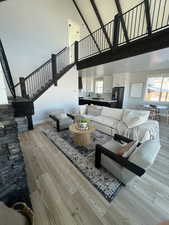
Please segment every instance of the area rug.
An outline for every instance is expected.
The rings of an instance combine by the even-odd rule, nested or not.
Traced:
[[[74,144],[73,139],[73,134],[68,130],[62,131],[58,133],[55,128],[52,127],[47,129],[43,129],[42,131],[57,147],[73,164],[74,166],[80,170],[80,171],[97,190],[104,196],[107,201],[111,202],[118,192],[122,186],[122,183],[111,174],[105,169],[101,167],[100,169],[95,168],[94,162],[95,160],[95,148],[96,144],[100,144],[102,145],[106,143],[108,141],[112,139],[112,137],[103,133],[99,131],[94,132],[92,135],[92,144],[86,147],[81,147]]]

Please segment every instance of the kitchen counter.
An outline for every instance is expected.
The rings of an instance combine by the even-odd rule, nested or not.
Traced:
[[[106,102],[110,103],[117,102],[117,100],[111,100],[101,99],[103,98],[97,99],[89,98],[85,97],[87,98],[79,98],[81,99],[91,101],[97,101],[102,102]]]
[[[100,98],[99,100],[99,98],[97,99],[98,98],[95,99],[87,97],[83,97],[85,98],[79,98],[79,105],[83,105],[86,104],[90,105],[91,104],[103,106],[107,107],[116,108],[117,106],[117,102],[118,104],[117,100],[108,100]]]

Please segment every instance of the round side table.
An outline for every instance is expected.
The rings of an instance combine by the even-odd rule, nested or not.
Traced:
[[[90,126],[89,129],[85,130],[81,130],[77,129],[77,124],[76,123],[69,126],[69,130],[73,133],[74,133],[74,140],[75,144],[79,145],[80,146],[85,146],[91,144],[91,133],[95,132],[96,129],[95,126]]]

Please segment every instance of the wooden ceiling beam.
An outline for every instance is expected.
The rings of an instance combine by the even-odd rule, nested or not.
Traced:
[[[112,48],[113,50],[113,47],[107,32],[102,19],[100,15],[99,11],[96,5],[95,0],[90,0],[92,6],[98,20],[102,30],[105,36],[107,42],[111,50]]]
[[[126,25],[124,20],[121,6],[120,1],[121,0],[115,0],[116,5],[118,12],[119,15],[121,20],[121,24],[123,29],[124,35],[127,43],[129,43],[129,39],[127,30]]]
[[[72,0],[78,12],[86,27],[88,31],[91,36],[91,37],[95,44],[99,52],[101,53],[100,47],[99,46],[94,36],[93,35],[93,34],[90,29],[81,11],[75,0]]]

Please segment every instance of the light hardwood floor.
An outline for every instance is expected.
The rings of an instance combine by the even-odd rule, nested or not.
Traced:
[[[36,127],[33,131],[22,133],[20,136],[21,144],[25,159],[29,186],[30,189],[32,202],[35,214],[35,225],[110,225],[155,225],[162,221],[162,220],[169,219],[169,125],[165,124],[160,124],[160,132],[162,148],[152,168],[140,179],[139,178],[122,189],[111,203],[108,203],[102,196],[80,173],[58,149],[49,141],[47,137],[42,134],[41,128],[47,127],[51,124],[47,123]]]

